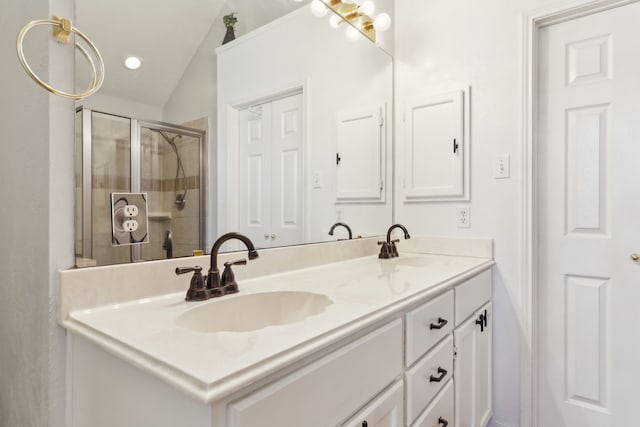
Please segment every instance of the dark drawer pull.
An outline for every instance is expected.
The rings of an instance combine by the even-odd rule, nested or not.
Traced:
[[[441,417],[439,417],[438,422],[438,424],[442,425],[442,427],[447,427],[448,425],[448,421],[445,419]]]
[[[438,323],[436,324],[432,323],[430,324],[430,328],[431,330],[435,329],[438,330],[445,326],[448,322],[447,320],[441,317],[438,318]]]
[[[368,423],[366,420],[362,422],[362,427],[368,427]]]
[[[447,370],[444,369],[440,367],[439,366],[437,371],[439,375],[439,376],[430,375],[430,382],[438,382],[442,381],[447,374],[448,373]]]

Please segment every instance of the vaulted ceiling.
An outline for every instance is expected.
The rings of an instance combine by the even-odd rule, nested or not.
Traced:
[[[237,27],[239,33],[244,34],[290,12],[304,4],[292,0],[108,0],[76,0],[76,18],[73,24],[91,39],[99,49],[105,61],[106,79],[99,93],[103,95],[134,100],[148,105],[163,106],[180,80],[187,66],[204,39],[213,30],[224,35],[223,15],[237,11],[239,21]],[[123,68],[123,60],[128,54],[142,57],[144,67],[134,72]],[[88,71],[78,58],[77,84],[82,89],[89,85],[86,79]]]

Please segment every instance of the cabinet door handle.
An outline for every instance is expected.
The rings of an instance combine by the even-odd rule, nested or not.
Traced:
[[[488,325],[488,318],[487,311],[485,308],[484,313],[483,319],[484,323],[484,327],[487,327]]]
[[[437,371],[439,375],[440,376],[430,375],[430,382],[438,382],[442,381],[447,374],[448,373],[447,370],[444,369],[440,367],[438,367]]]
[[[475,322],[476,325],[480,325],[482,333],[484,331],[485,323],[485,319],[484,314],[481,314],[477,320]]]
[[[435,329],[438,330],[445,326],[448,322],[447,320],[441,317],[438,318],[438,323],[436,324],[432,323],[430,324],[430,328],[431,330]]]
[[[447,427],[449,423],[447,420],[442,417],[439,417],[438,420],[438,424],[439,424],[443,427]]]
[[[362,422],[362,427],[368,427],[368,423],[366,420]]]

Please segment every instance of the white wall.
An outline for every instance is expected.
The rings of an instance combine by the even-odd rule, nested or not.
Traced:
[[[325,236],[336,219],[336,210],[342,210],[342,220],[350,224],[355,233],[384,232],[391,222],[391,199],[390,188],[386,188],[387,202],[379,204],[351,204],[335,205],[336,169],[335,161],[336,145],[336,114],[357,110],[373,105],[388,106],[387,118],[391,121],[392,79],[392,65],[389,56],[362,37],[357,40],[349,40],[343,31],[332,29],[326,19],[320,19],[312,15],[309,8],[304,7],[223,47],[218,49],[218,140],[227,142],[228,108],[278,92],[288,87],[305,84],[305,108],[308,121],[304,124],[308,133],[308,162],[306,191],[310,200],[307,225],[310,231],[310,241],[325,240]],[[230,155],[224,142],[218,145],[218,169],[217,180],[209,180],[212,186],[218,186],[218,199],[219,231],[227,230],[227,160]],[[310,178],[311,172],[320,172],[324,178],[322,189],[311,188]],[[387,144],[387,162],[390,166],[391,146]],[[385,182],[390,183],[390,171]]]
[[[98,91],[97,93],[85,99],[76,102],[76,106],[82,106],[89,109],[101,112],[132,118],[144,120],[162,120],[162,108],[158,106],[142,103],[123,98],[119,98],[102,94]]]
[[[0,180],[3,184],[3,203],[0,209],[0,269],[2,276],[0,291],[0,426],[9,427],[64,425],[64,395],[65,391],[64,332],[56,323],[58,285],[58,270],[73,266],[73,189],[74,105],[72,101],[50,95],[31,80],[18,63],[15,50],[15,39],[20,28],[33,19],[48,19],[53,15],[73,17],[73,0],[57,0],[53,6],[49,0],[4,0],[0,17],[0,50],[3,59],[0,63],[0,89],[3,94],[0,103],[0,127],[2,134],[0,145]],[[30,63],[39,75],[66,91],[73,87],[73,45],[57,45],[50,36],[50,29],[29,33],[26,48]]]

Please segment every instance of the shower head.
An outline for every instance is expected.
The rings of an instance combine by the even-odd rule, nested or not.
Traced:
[[[185,172],[178,149],[175,143],[175,139],[181,139],[183,135],[176,134],[170,139],[163,131],[156,129],[151,129],[151,130],[160,134],[172,148],[176,156],[177,162],[176,174],[174,182],[175,199],[174,203],[178,210],[182,210],[186,206],[187,184],[186,174]],[[181,193],[177,193],[178,181],[180,173],[182,171],[183,185],[183,189]]]

